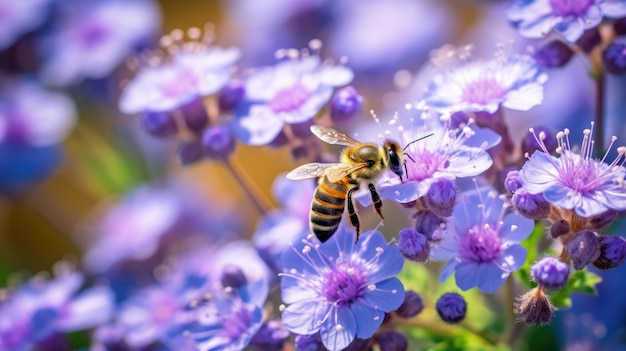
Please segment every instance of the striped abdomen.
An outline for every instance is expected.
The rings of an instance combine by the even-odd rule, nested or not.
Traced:
[[[325,176],[320,179],[319,184],[315,192],[311,206],[310,219],[311,228],[313,232],[322,243],[328,240],[336,231],[341,221],[344,210],[347,192],[351,184],[343,181],[332,183]]]

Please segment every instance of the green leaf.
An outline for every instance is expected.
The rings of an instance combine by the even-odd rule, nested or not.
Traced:
[[[566,308],[571,307],[571,293],[580,292],[595,295],[597,292],[596,285],[602,281],[602,277],[592,272],[580,270],[582,271],[575,271],[568,281],[565,287],[558,291],[557,291],[550,295],[551,301],[556,308]]]

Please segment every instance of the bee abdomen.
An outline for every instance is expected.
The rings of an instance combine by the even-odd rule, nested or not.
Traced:
[[[341,221],[344,209],[346,192],[347,187],[343,184],[331,183],[324,179],[317,188],[311,206],[310,219],[311,229],[321,242],[328,240],[336,231]]]

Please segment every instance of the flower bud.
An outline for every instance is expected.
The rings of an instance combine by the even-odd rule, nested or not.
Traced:
[[[208,124],[208,115],[202,98],[200,97],[180,107],[180,111],[181,111],[186,125],[189,130],[197,134],[200,134]]]
[[[234,153],[236,144],[234,136],[229,128],[224,126],[215,126],[205,130],[202,136],[202,143],[209,157],[221,160],[226,160]]]
[[[549,323],[553,313],[556,309],[550,302],[548,297],[541,288],[535,288],[518,298],[518,302],[515,307],[515,312],[519,317],[520,320],[529,325],[544,325]]]
[[[182,165],[188,165],[196,162],[200,160],[204,157],[204,149],[201,143],[196,141],[184,141],[179,144],[177,151],[178,157]]]
[[[441,295],[436,304],[436,309],[441,319],[446,322],[451,324],[455,324],[461,322],[465,318],[467,311],[467,304],[463,297],[457,293],[451,292],[449,293],[445,293]]]
[[[369,346],[368,348],[368,343],[369,343],[368,339],[355,338],[348,346],[348,347],[343,350],[344,351],[371,351],[373,347]]]
[[[533,56],[537,62],[538,65],[545,68],[552,68],[561,67],[567,64],[570,60],[574,53],[571,47],[562,41],[560,40],[554,40],[536,50]]]
[[[557,290],[563,288],[567,282],[569,277],[569,266],[558,259],[554,257],[545,257],[531,266],[531,275],[534,281],[541,287]]]
[[[297,335],[295,338],[295,346],[296,350],[301,351],[325,351],[326,349],[323,344],[318,334],[311,335]]]
[[[424,263],[428,259],[430,252],[430,247],[426,236],[412,228],[404,228],[399,231],[399,237],[398,248],[405,258],[412,261]]]
[[[609,236],[602,236],[599,241],[600,243],[600,256],[593,263],[594,266],[604,270],[615,268],[622,264],[626,256],[626,241],[623,237]]]
[[[380,347],[380,351],[404,351],[408,350],[408,341],[406,337],[401,333],[395,330],[388,330],[390,331],[385,331],[378,334],[377,339],[378,343]]]
[[[511,193],[513,193],[518,189],[522,187],[522,184],[519,176],[519,172],[518,170],[515,170],[508,172],[504,181],[504,185],[505,189],[509,191]]]
[[[158,137],[164,138],[174,136],[177,132],[177,126],[175,121],[172,116],[167,113],[161,112],[144,112],[140,117],[140,122],[143,129],[147,132],[153,136]]]
[[[626,43],[620,42],[613,42],[606,48],[602,54],[603,62],[606,69],[610,72],[616,75],[621,75],[626,73]]]
[[[522,145],[523,151],[531,155],[536,151],[541,151],[542,148],[535,138],[535,135],[541,138],[540,140],[547,150],[549,152],[554,152],[558,146],[558,142],[554,131],[550,128],[543,126],[537,126],[533,127],[535,133],[527,133]]]
[[[580,38],[576,41],[576,45],[582,49],[585,53],[589,53],[598,45],[602,42],[601,35],[597,27],[595,27],[585,31]]]
[[[580,270],[600,257],[600,242],[597,236],[594,232],[588,230],[584,230],[575,234],[573,238],[564,244],[564,248],[566,249],[569,256],[572,259],[573,265],[576,270]]]
[[[551,235],[553,239],[556,239],[561,236],[569,233],[571,228],[569,224],[566,220],[560,220],[558,221],[553,223],[550,229]]]
[[[229,112],[233,111],[242,100],[245,95],[245,86],[242,81],[238,80],[234,80],[229,83],[222,89],[218,95],[218,104],[220,112]]]
[[[419,294],[411,290],[406,290],[404,300],[400,306],[396,311],[397,315],[403,318],[411,318],[421,313],[424,308],[424,304],[422,299]]]
[[[418,213],[415,216],[415,229],[419,232],[425,235],[430,240],[437,240],[433,236],[434,233],[440,229],[445,220],[433,213],[429,211],[422,211],[424,210],[416,212]]]
[[[330,116],[332,121],[336,123],[343,123],[351,121],[357,118],[361,112],[363,104],[363,97],[359,95],[356,89],[350,85],[337,91],[332,98],[330,105]]]
[[[240,267],[235,265],[230,264],[225,266],[222,270],[220,281],[221,281],[223,287],[239,288],[247,283],[247,279]]]
[[[525,189],[521,188],[516,190],[512,198],[512,203],[515,209],[523,216],[532,219],[540,219],[547,218],[550,213],[550,204],[545,200],[541,194],[535,194],[537,195],[529,194]]]
[[[442,178],[435,181],[430,185],[429,189],[423,198],[425,204],[432,212],[441,217],[448,217],[452,215],[453,210],[456,198],[456,191],[454,183],[451,180]]]
[[[606,226],[612,222],[617,216],[617,211],[610,209],[608,209],[608,210],[601,214],[597,216],[590,219],[590,224],[596,229],[600,229]]]
[[[274,320],[270,320],[262,325],[259,330],[252,339],[249,346],[256,351],[268,351],[281,350],[285,342],[290,335],[290,333],[283,325],[280,321]]]

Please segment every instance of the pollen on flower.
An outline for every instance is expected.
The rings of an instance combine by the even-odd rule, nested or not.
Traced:
[[[376,285],[374,284],[370,284],[367,286],[368,290],[372,291],[376,290]]]
[[[302,249],[302,253],[305,254],[307,254],[311,252],[311,247],[307,245],[308,246],[306,246]]]
[[[334,328],[338,331],[342,331],[343,330],[343,326],[341,324],[337,324],[336,328]]]
[[[284,304],[280,304],[279,307],[279,311],[283,312],[286,308],[286,305]]]

